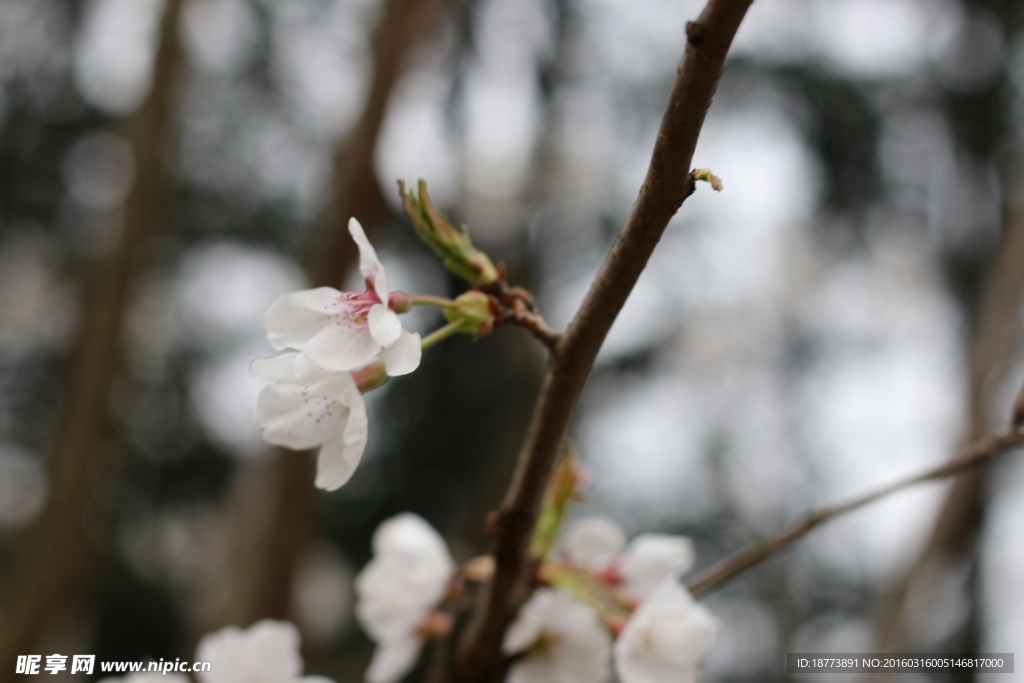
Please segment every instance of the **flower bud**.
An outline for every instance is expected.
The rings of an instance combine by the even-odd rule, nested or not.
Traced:
[[[690,173],[694,181],[704,181],[709,183],[714,191],[721,192],[723,188],[722,180],[719,177],[712,173],[710,169],[704,168],[700,169],[696,169]]]
[[[456,229],[451,223],[437,208],[428,195],[425,180],[418,180],[418,194],[406,190],[404,180],[398,181],[403,207],[417,234],[434,250],[449,271],[475,286],[492,284],[498,277],[498,271],[488,256],[483,252],[473,247],[467,231]]]
[[[556,464],[547,488],[544,503],[531,544],[531,554],[538,559],[543,559],[550,553],[560,532],[569,503],[582,497],[580,489],[581,469],[574,447],[571,442],[566,441],[563,447],[562,456]]]
[[[420,635],[427,639],[440,639],[448,635],[451,631],[454,625],[454,619],[449,615],[434,609],[427,613],[420,625],[418,630]]]
[[[405,313],[410,310],[412,303],[412,297],[404,292],[396,291],[390,293],[388,303],[389,308],[396,313]]]
[[[374,362],[357,371],[353,372],[352,376],[360,393],[365,393],[384,384],[388,379],[386,367],[383,361],[374,361]]]
[[[494,329],[495,317],[490,297],[482,292],[471,290],[461,295],[454,300],[454,306],[445,309],[445,316],[449,321],[458,325],[459,331],[479,337],[490,333]]]

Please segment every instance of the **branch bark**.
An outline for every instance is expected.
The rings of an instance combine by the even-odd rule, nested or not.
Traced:
[[[528,548],[551,470],[575,407],[602,343],[671,219],[695,187],[690,174],[693,152],[734,36],[752,0],[709,0],[697,20],[688,24],[686,49],[662,120],[645,181],[629,217],[564,337],[555,345],[531,425],[507,496],[493,523],[496,566],[494,577],[485,587],[447,674],[452,683],[483,683],[500,665],[500,645],[504,630],[530,589],[532,570]]]
[[[93,569],[94,553],[85,524],[97,523],[98,510],[92,484],[111,470],[115,463],[115,449],[107,441],[110,436],[109,410],[111,389],[121,365],[123,323],[131,299],[132,287],[151,237],[165,221],[171,181],[164,156],[174,129],[173,105],[183,61],[179,24],[182,0],[170,0],[161,22],[151,88],[140,108],[127,123],[138,177],[126,202],[120,239],[112,251],[92,265],[85,286],[76,336],[68,364],[63,405],[49,462],[51,489],[48,503],[39,518],[24,532],[24,543],[11,574],[12,600],[0,639],[0,681],[14,680],[14,656],[35,651],[41,637],[67,611],[78,607]]]
[[[980,439],[962,450],[949,462],[844,502],[810,512],[794,524],[775,535],[756,543],[719,563],[689,582],[687,587],[695,595],[704,593],[765,560],[824,523],[914,485],[970,472],[987,463],[995,456],[1024,444],[1024,432],[1014,430]]]

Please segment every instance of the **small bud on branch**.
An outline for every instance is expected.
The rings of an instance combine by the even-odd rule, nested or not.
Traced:
[[[566,509],[571,501],[579,497],[580,468],[573,445],[567,441],[564,446],[563,455],[555,468],[547,490],[546,499],[531,543],[531,555],[538,560],[543,560],[551,551],[560,532],[564,521]]]
[[[485,293],[475,290],[471,290],[461,295],[454,300],[454,304],[444,310],[445,317],[451,323],[457,326],[458,331],[478,337],[488,334],[493,331],[495,324],[495,313],[498,305]]]
[[[429,196],[425,179],[418,179],[418,194],[406,189],[404,180],[399,179],[398,184],[404,210],[419,237],[430,246],[441,259],[447,269],[454,274],[474,286],[488,285],[498,279],[498,271],[489,257],[483,252],[473,247],[467,231],[456,229],[447,218],[437,208]]]
[[[701,169],[697,169],[691,172],[691,176],[694,181],[704,181],[709,183],[714,191],[721,192],[723,188],[722,180],[719,177],[712,173],[710,169],[704,168]]]

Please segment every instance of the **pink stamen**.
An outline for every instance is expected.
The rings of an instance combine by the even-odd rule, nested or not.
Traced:
[[[371,288],[364,292],[343,292],[335,304],[331,307],[334,317],[341,318],[335,322],[351,327],[368,325],[368,318],[369,310],[375,305],[381,303],[380,299]]]

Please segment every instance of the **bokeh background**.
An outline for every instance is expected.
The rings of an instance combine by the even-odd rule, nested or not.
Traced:
[[[313,491],[309,455],[278,452],[262,443],[252,415],[259,383],[248,377],[248,360],[272,352],[263,337],[262,314],[279,294],[314,284],[354,284],[343,220],[354,214],[367,226],[398,289],[450,295],[459,290],[400,216],[395,179],[425,177],[436,200],[537,299],[555,327],[568,322],[637,194],[684,39],[684,25],[701,7],[689,0],[2,0],[0,18],[0,653],[95,653],[100,660],[191,657],[196,640],[211,629],[268,616],[293,619],[302,629],[308,672],[359,682],[372,648],[352,619],[352,577],[368,559],[370,534],[380,521],[401,511],[417,511],[443,532],[459,560],[487,550],[482,518],[502,497],[543,370],[543,353],[521,330],[504,329],[475,343],[461,337],[427,351],[422,368],[370,394],[371,446],[352,483],[332,494]],[[694,159],[724,179],[721,195],[702,186],[674,219],[599,357],[572,431],[590,473],[589,497],[577,513],[613,516],[632,534],[650,529],[690,534],[703,567],[817,506],[939,462],[969,438],[1003,426],[1023,375],[1020,289],[1024,288],[1023,6],[1010,0],[759,0],[742,26]],[[778,681],[790,651],[1014,652],[1024,656],[1024,462],[1010,456],[982,475],[908,491],[834,524],[705,599],[724,626],[703,681]],[[440,319],[416,312],[410,325],[428,332]]]

